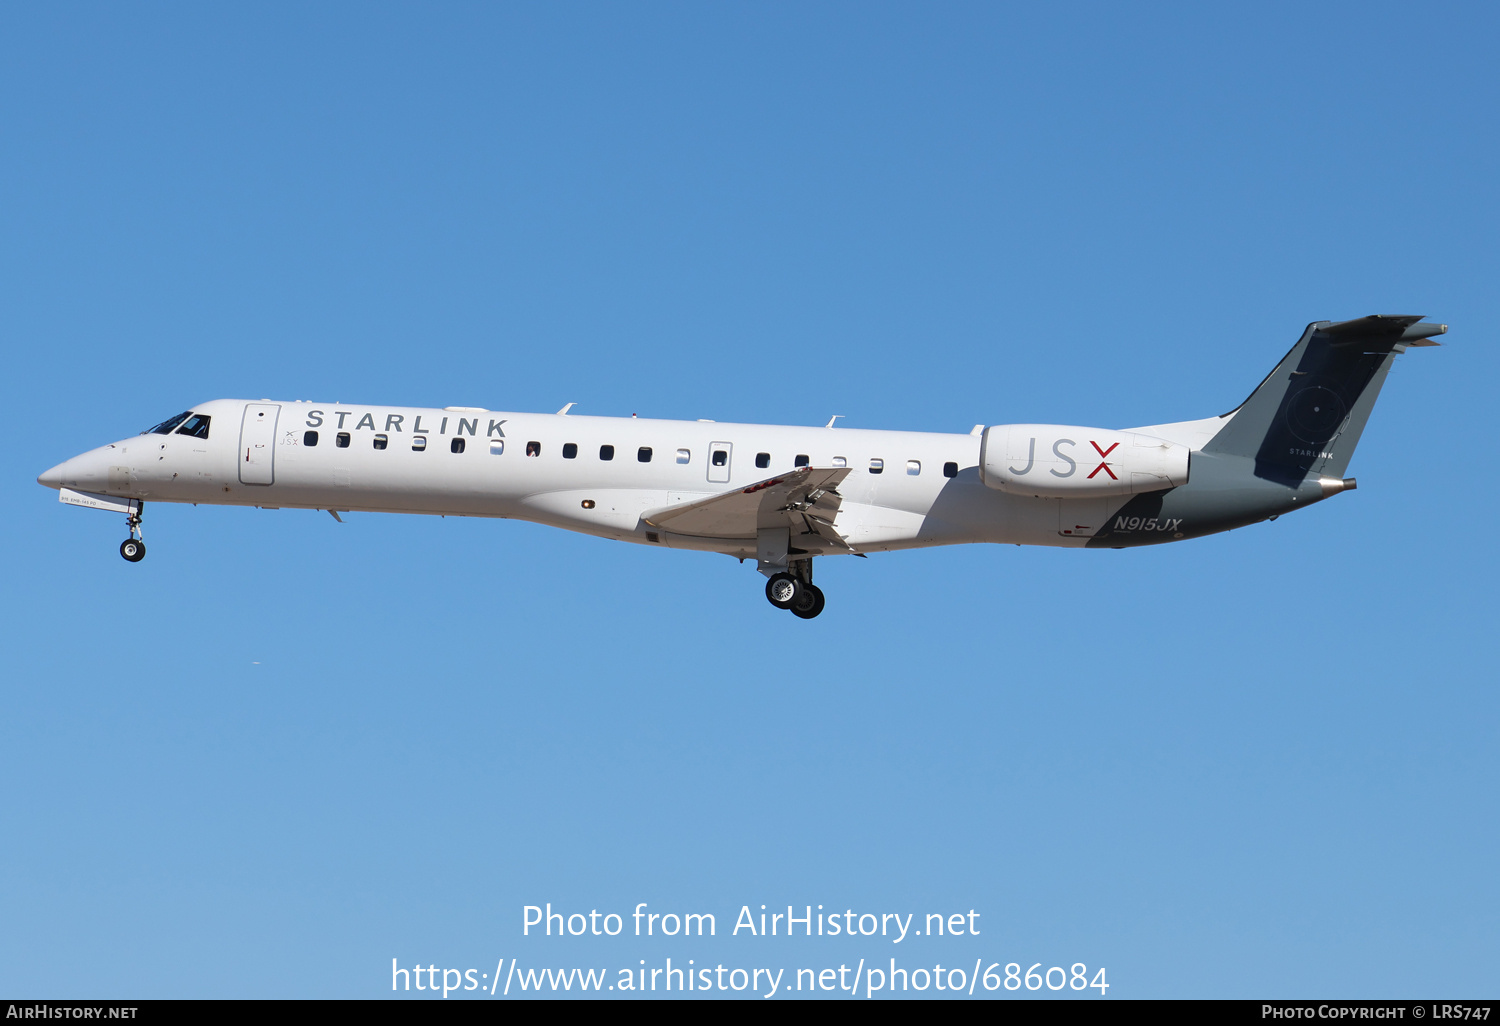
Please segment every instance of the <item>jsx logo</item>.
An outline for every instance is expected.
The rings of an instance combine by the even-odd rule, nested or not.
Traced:
[[[1101,449],[1097,442],[1090,440],[1090,444],[1094,447],[1101,460],[1100,464],[1088,475],[1087,479],[1091,480],[1102,470],[1113,480],[1119,480],[1106,461],[1108,456],[1120,444],[1118,441],[1110,445],[1108,449]]]
[[[1073,447],[1077,444],[1073,439],[1059,438],[1052,444],[1052,454],[1068,467],[1064,472],[1052,467],[1048,472],[1053,476],[1060,478],[1072,477],[1078,469],[1078,462],[1062,450],[1063,446]],[[1101,460],[1100,464],[1087,476],[1087,480],[1092,480],[1102,470],[1113,480],[1119,480],[1107,461],[1107,457],[1121,443],[1115,442],[1106,449],[1101,448],[1098,442],[1090,440],[1089,444],[1096,450]],[[1010,473],[1018,477],[1028,475],[1036,464],[1036,437],[1031,437],[1029,441],[1027,458],[1024,467],[1009,466]]]

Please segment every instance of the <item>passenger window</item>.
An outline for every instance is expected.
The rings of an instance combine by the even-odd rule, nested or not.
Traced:
[[[808,455],[804,454],[797,454],[794,459],[794,466],[799,468],[802,467],[806,467],[810,465],[810,459]]]
[[[653,451],[651,447],[640,447],[638,450],[638,462],[647,463],[651,461]]]
[[[764,469],[768,467],[770,462],[770,453],[761,452],[756,455],[755,462],[756,468]]]
[[[350,445],[351,437],[349,432],[337,432],[335,439],[336,448],[348,448]]]
[[[955,478],[958,474],[958,463],[950,461],[944,464],[943,471],[945,477],[950,478]]]
[[[379,450],[383,450],[387,448],[388,440],[388,435],[383,434],[376,434],[373,439],[373,448]]]
[[[428,438],[424,435],[418,435],[413,438],[412,447],[412,451],[425,451]]]
[[[303,433],[302,444],[307,447],[314,447],[318,444],[319,438],[319,433],[315,430],[308,430]]]
[[[176,433],[207,440],[209,433],[210,417],[205,415],[195,415],[178,429]],[[315,438],[317,432],[311,432]],[[308,444],[317,444],[313,442]]]
[[[921,463],[917,460],[908,460],[906,466],[906,471],[908,475],[915,476],[919,475],[921,471]]]
[[[169,434],[192,415],[191,411],[187,411],[151,428],[146,433]]]
[[[564,443],[562,450],[563,459],[575,459],[578,451],[578,447],[576,443]]]
[[[613,460],[615,453],[615,447],[612,445],[601,445],[599,453],[599,457],[601,461],[609,461]]]
[[[836,468],[842,468],[847,466],[847,461],[845,457],[839,456],[832,457],[832,466]]]
[[[504,440],[496,438],[490,440],[489,449],[491,455],[502,455],[505,447]]]
[[[871,458],[869,465],[869,472],[872,474],[879,474],[883,473],[883,459]]]
[[[456,454],[460,454],[464,452],[466,447],[466,440],[461,437],[454,437],[450,442],[450,452]]]
[[[525,454],[529,457],[539,457],[541,452],[541,443],[538,441],[528,441],[526,445]]]
[[[711,461],[713,466],[720,467],[727,465],[728,454],[725,450],[717,449],[712,452]]]
[[[689,449],[678,449],[676,452],[676,462],[679,464],[689,464],[691,456]]]

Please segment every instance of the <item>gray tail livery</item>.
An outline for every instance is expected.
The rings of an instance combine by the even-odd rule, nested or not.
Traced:
[[[1432,336],[1446,333],[1446,325],[1422,322],[1419,315],[1374,315],[1342,322],[1315,322],[1307,327],[1299,341],[1234,414],[1227,425],[1204,446],[1202,452],[1254,458],[1255,477],[1293,487],[1310,475],[1342,478],[1395,356],[1410,346],[1435,346]]]
[[[1191,454],[1188,484],[1171,489],[1134,495],[1087,544],[1092,547],[1122,547],[1152,544],[1233,529],[1300,509],[1355,485],[1343,477],[1393,359],[1408,347],[1438,345],[1429,338],[1446,332],[1446,325],[1421,322],[1421,317],[1382,315],[1335,323],[1324,321],[1309,325],[1295,346],[1205,446]]]

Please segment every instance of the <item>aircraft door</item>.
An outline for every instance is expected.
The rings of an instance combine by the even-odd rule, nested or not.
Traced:
[[[732,444],[727,442],[711,442],[709,449],[707,480],[713,483],[726,483],[730,480],[732,448]]]
[[[274,482],[273,466],[279,405],[250,403],[246,405],[243,417],[239,453],[239,479],[243,484],[270,485]]]

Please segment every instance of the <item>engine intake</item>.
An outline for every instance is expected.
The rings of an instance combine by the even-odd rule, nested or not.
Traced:
[[[1009,493],[1061,498],[1118,495],[1156,491],[1185,484],[1188,479],[1189,447],[1157,437],[1135,432],[1073,426],[1028,424],[990,426],[982,434],[980,465],[981,478],[986,486]]]

